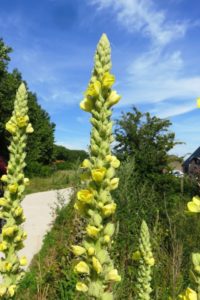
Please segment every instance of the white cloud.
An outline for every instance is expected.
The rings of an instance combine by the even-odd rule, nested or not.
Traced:
[[[157,8],[153,0],[89,0],[90,4],[98,5],[99,10],[100,9],[110,8],[115,10],[116,14],[117,20],[131,32],[132,31],[140,32],[149,37],[150,37],[153,42],[158,45],[165,45],[169,43],[173,40],[183,36],[187,30],[189,23],[188,21],[182,22],[169,22],[168,17],[165,11],[157,9]]]
[[[170,116],[178,114],[178,106],[177,99],[179,102],[180,109],[179,114],[192,110],[195,106],[195,98],[200,95],[200,76],[187,76],[185,69],[184,62],[180,51],[176,51],[170,54],[163,55],[161,50],[155,49],[138,57],[129,67],[128,71],[127,81],[123,83],[123,87],[120,92],[122,93],[123,97],[120,103],[121,106],[142,103],[153,103],[168,102],[170,107],[167,113],[171,112]],[[171,101],[172,99],[176,99],[176,101]]]
[[[157,115],[161,118],[166,118],[183,114],[193,110],[196,109],[196,103],[193,101],[189,101],[181,104],[173,103],[173,101],[169,102],[164,102],[157,104],[155,109],[150,110],[151,113],[155,115]]]

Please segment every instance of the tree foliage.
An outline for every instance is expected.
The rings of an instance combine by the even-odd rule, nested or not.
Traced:
[[[28,103],[30,120],[34,128],[34,132],[28,140],[27,152],[28,152],[26,161],[28,167],[35,162],[43,164],[47,164],[51,162],[53,158],[54,129],[55,125],[51,122],[48,113],[38,104],[36,95],[29,91],[28,94]],[[12,49],[4,44],[3,40],[1,38],[0,43],[0,110],[0,154],[4,156],[7,160],[9,155],[7,149],[9,142],[8,135],[5,130],[5,124],[11,116],[13,108],[14,100],[17,88],[18,88],[22,80],[22,75],[18,70],[14,70],[11,72],[8,71],[8,66],[10,59],[10,53]],[[26,85],[28,90],[27,83]]]
[[[54,145],[54,156],[55,160],[61,160],[65,161],[72,162],[72,163],[79,159],[81,161],[82,161],[89,156],[88,155],[86,151],[82,150],[74,150],[68,149],[63,146],[59,145]]]
[[[175,140],[175,135],[173,132],[169,132],[169,128],[171,124],[170,120],[157,118],[156,116],[151,116],[150,113],[143,113],[139,111],[136,107],[133,107],[133,112],[129,112],[122,115],[121,119],[117,121],[117,127],[115,132],[116,136],[117,145],[115,147],[115,151],[122,161],[129,157],[133,157],[135,161],[135,170],[138,174],[140,179],[148,177],[149,178],[153,175],[158,174],[162,174],[164,170],[168,167],[168,151],[172,149],[177,143]]]

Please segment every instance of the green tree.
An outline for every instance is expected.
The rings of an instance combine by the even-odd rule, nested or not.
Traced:
[[[135,162],[135,171],[138,175],[139,180],[147,178],[151,179],[157,175],[162,174],[164,170],[168,168],[168,151],[172,149],[177,143],[175,140],[175,133],[168,131],[171,123],[168,119],[161,119],[155,116],[151,116],[150,113],[142,113],[135,107],[133,107],[133,111],[122,115],[121,119],[117,121],[117,126],[115,131],[117,144],[115,148],[116,153],[122,161],[130,157],[134,158]]]
[[[28,103],[30,120],[34,128],[34,132],[28,140],[28,144],[27,149],[28,153],[26,161],[28,167],[35,162],[43,164],[49,164],[53,159],[54,130],[55,125],[50,121],[50,118],[47,112],[41,108],[37,101],[37,96],[29,91],[28,92]],[[1,38],[0,43],[0,110],[1,111],[0,118],[0,154],[4,156],[7,160],[9,155],[7,149],[9,142],[8,135],[5,130],[5,125],[9,118],[12,113],[16,91],[22,81],[22,75],[18,70],[14,70],[11,72],[8,71],[8,66],[10,59],[9,53],[13,50],[4,44],[3,40]],[[27,91],[28,87],[26,83]]]
[[[76,161],[79,159],[81,161],[82,161],[86,158],[88,158],[88,153],[86,151],[82,150],[75,150],[67,149],[66,147],[59,145],[54,145],[54,158],[57,160],[62,160],[74,163]]]

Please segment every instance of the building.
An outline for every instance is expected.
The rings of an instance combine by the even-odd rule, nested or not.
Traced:
[[[190,175],[196,175],[200,174],[200,147],[198,147],[184,162],[182,166],[183,168],[184,173],[186,173]]]

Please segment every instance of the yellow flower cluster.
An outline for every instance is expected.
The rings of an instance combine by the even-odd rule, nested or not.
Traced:
[[[25,219],[21,205],[21,202],[23,198],[25,187],[29,182],[29,179],[24,176],[25,159],[26,155],[25,150],[27,139],[27,133],[33,132],[32,126],[29,122],[27,100],[27,92],[24,84],[22,83],[17,92],[12,116],[6,125],[6,129],[12,135],[11,139],[11,143],[9,147],[10,153],[10,158],[7,169],[7,174],[2,176],[1,180],[4,184],[4,196],[0,198],[1,212],[1,216],[6,222],[2,230],[2,234],[0,238],[0,251],[4,253],[4,258],[0,264],[0,268],[2,275],[2,282],[0,285],[0,297],[7,299],[9,299],[13,297],[17,288],[17,286],[24,273],[22,267],[26,265],[27,261],[26,257],[18,257],[17,252],[19,249],[23,248],[23,241],[26,239],[27,235],[23,230],[21,226]]]
[[[110,119],[112,112],[110,108],[119,101],[121,97],[112,88],[115,81],[114,75],[110,73],[111,64],[110,57],[110,46],[106,35],[103,35],[99,42],[95,56],[95,65],[91,80],[80,104],[80,108],[87,112],[90,112],[92,116],[90,121],[93,127],[92,128],[90,146],[90,156],[82,162],[80,171],[81,175],[81,180],[84,186],[77,194],[77,198],[74,206],[77,211],[86,218],[87,222],[85,230],[85,237],[81,246],[77,245],[72,245],[72,252],[78,260],[74,268],[75,273],[84,274],[81,281],[77,282],[76,287],[78,292],[88,293],[90,299],[113,299],[113,295],[110,291],[111,286],[111,282],[118,282],[122,279],[114,267],[108,251],[112,244],[112,237],[115,231],[115,227],[111,219],[116,210],[116,205],[111,196],[111,192],[117,188],[119,183],[119,178],[115,178],[115,171],[120,165],[120,161],[111,152],[110,145],[113,140],[112,131],[112,123]]]
[[[87,112],[92,112],[92,111],[95,107],[95,102],[97,99],[102,90],[111,88],[115,81],[115,79],[114,75],[113,75],[108,72],[106,72],[103,76],[101,81],[95,79],[94,82],[91,82],[88,87],[85,93],[85,98],[81,101],[80,106],[81,109]],[[106,99],[106,104],[108,108],[118,103],[121,97],[122,96],[118,95],[116,91],[110,91]]]

